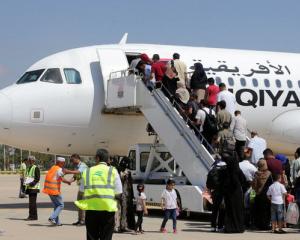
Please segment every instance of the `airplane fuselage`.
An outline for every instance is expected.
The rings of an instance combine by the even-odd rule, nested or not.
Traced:
[[[105,61],[112,66],[111,70],[118,68],[116,59],[108,57],[104,60],[99,56],[97,49],[120,49],[127,55],[146,53],[150,56],[157,53],[163,58],[170,58],[174,52],[180,53],[182,59],[191,70],[194,63],[199,61],[203,64],[208,77],[214,77],[217,83],[223,81],[235,95],[237,103],[236,108],[241,110],[243,116],[247,119],[248,129],[255,130],[268,141],[268,146],[272,147],[275,151],[290,154],[294,151],[300,141],[299,131],[300,127],[300,70],[298,66],[300,62],[300,54],[279,53],[223,49],[154,45],[130,44],[114,45],[104,45],[81,48],[64,51],[47,57],[32,65],[26,72],[42,70],[38,79],[24,83],[16,83],[0,91],[0,142],[24,149],[61,154],[70,154],[76,152],[86,155],[93,155],[98,147],[108,148],[112,154],[126,155],[129,145],[144,142],[152,142],[152,137],[148,136],[145,130],[147,121],[142,115],[122,115],[104,114],[107,74],[102,74],[101,61]],[[61,82],[54,83],[42,80],[49,69],[57,69],[61,76]],[[79,73],[81,81],[76,83],[67,81],[72,78],[75,71]]]

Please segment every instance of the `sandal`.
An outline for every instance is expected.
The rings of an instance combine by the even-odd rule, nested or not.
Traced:
[[[278,232],[279,233],[281,234],[288,233],[282,229],[279,229]]]

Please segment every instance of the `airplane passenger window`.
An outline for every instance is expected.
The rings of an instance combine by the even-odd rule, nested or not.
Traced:
[[[253,86],[256,87],[258,86],[258,80],[254,78],[255,79],[252,79]]]
[[[215,80],[216,81],[216,85],[219,85],[222,81],[220,77],[216,77]]]
[[[293,86],[293,85],[291,80],[287,80],[287,84],[288,88],[292,88]]]
[[[64,71],[65,77],[68,84],[80,84],[82,83],[80,74],[77,70],[70,68],[65,68]]]
[[[300,87],[300,81],[299,79],[298,83],[299,89]]]
[[[229,77],[231,78],[228,78],[228,82],[229,86],[234,86],[234,82],[233,78]]]
[[[281,82],[278,78],[275,82],[277,87],[280,88],[281,88]]]
[[[41,70],[37,70],[26,72],[25,72],[21,78],[17,81],[17,84],[20,84],[33,82],[37,81],[44,71],[46,69],[39,69]]]
[[[264,82],[266,87],[270,87],[270,83],[268,79],[265,79]]]
[[[44,82],[60,84],[63,83],[62,77],[60,71],[60,69],[58,68],[50,68],[52,69],[48,69],[43,76],[40,81]]]
[[[240,80],[241,86],[245,87],[246,86],[246,82],[245,78],[241,78]]]

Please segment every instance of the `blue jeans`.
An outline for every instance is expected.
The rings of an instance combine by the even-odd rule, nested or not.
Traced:
[[[172,218],[173,222],[173,228],[175,231],[176,227],[176,217],[177,219],[176,213],[176,209],[165,209],[164,212],[164,218],[162,223],[161,228],[165,228],[167,222],[170,217]]]
[[[273,204],[272,202],[271,207],[271,221],[274,222],[284,221],[284,204]]]
[[[49,195],[50,198],[54,206],[54,210],[51,215],[50,218],[55,220],[56,222],[56,224],[60,224],[59,215],[62,210],[63,210],[64,206],[63,200],[61,195]]]

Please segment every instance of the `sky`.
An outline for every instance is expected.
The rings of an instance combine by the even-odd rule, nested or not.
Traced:
[[[118,43],[125,32],[129,32],[128,43],[145,43],[227,48],[290,52],[300,53],[300,0],[253,0],[249,1],[237,0],[147,0],[91,0],[85,1],[81,0],[54,0],[50,1],[28,0],[24,1],[16,0],[1,0],[0,11],[0,88],[17,81],[27,68],[38,60],[51,54],[68,49],[92,45]]]

